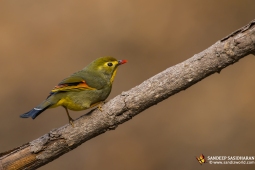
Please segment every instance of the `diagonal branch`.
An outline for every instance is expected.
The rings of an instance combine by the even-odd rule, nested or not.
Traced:
[[[220,71],[224,68],[236,62],[249,54],[255,54],[255,19],[247,25],[224,38],[205,50],[197,54],[183,62],[169,68],[145,81],[141,84],[127,91],[122,93],[111,100],[102,107],[103,112],[101,112],[97,109],[93,110],[87,115],[82,116],[74,122],[74,129],[72,126],[68,125],[55,129],[35,140],[9,151],[0,154],[0,170],[19,169],[34,169],[42,166],[52,161],[62,155],[70,151],[88,140],[109,130],[114,130],[118,125],[127,121],[144,110],[191,86],[210,75]]]

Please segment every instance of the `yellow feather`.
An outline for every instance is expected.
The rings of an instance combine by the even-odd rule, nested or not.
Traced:
[[[111,84],[112,84],[116,75],[117,69],[117,67],[114,71],[110,80]]]
[[[60,106],[64,106],[71,110],[76,111],[80,111],[85,109],[80,105],[74,102],[68,97],[64,97],[55,104],[50,107],[50,108],[54,108]]]

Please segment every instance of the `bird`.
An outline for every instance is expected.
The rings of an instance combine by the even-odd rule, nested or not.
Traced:
[[[34,119],[47,109],[56,107],[61,106],[65,109],[70,125],[74,126],[73,120],[70,115],[68,110],[80,111],[98,106],[98,109],[102,111],[101,105],[106,99],[109,95],[111,91],[113,82],[116,75],[117,69],[120,65],[127,63],[127,60],[118,60],[112,57],[108,56],[106,57],[102,57],[95,60],[81,70],[74,73],[68,77],[64,79],[56,86],[51,90],[47,98],[37,106],[28,112],[19,116],[22,118],[30,118]]]

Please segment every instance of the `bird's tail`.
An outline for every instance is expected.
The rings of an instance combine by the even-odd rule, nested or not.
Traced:
[[[27,118],[32,117],[30,118],[34,119],[40,114],[52,105],[49,101],[46,100],[44,101],[39,105],[28,112],[21,115],[19,116],[22,118]]]

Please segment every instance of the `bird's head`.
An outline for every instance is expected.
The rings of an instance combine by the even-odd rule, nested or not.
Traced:
[[[88,67],[94,71],[98,72],[98,73],[102,74],[108,78],[110,78],[111,83],[112,83],[115,77],[118,66],[123,64],[127,63],[127,60],[118,60],[112,57],[102,57],[95,60],[91,63],[90,63]]]

